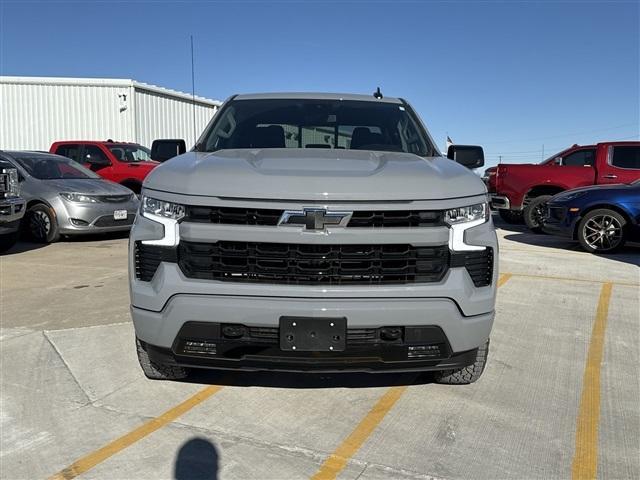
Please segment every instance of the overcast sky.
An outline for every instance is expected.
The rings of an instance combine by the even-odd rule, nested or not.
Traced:
[[[456,143],[483,144],[489,165],[496,163],[500,154],[504,162],[538,161],[546,157],[573,143],[585,144],[600,140],[639,139],[640,2],[517,2],[425,2],[415,1],[371,2],[297,1],[173,2],[165,1],[125,2],[9,2],[0,0],[0,71],[2,75],[129,78],[187,92],[191,90],[189,35],[194,35],[196,94],[222,100],[234,93],[269,91],[318,91],[372,93],[378,85],[384,94],[406,98],[418,111],[442,149],[447,132]]]

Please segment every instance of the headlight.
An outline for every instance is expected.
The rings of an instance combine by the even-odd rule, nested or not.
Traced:
[[[72,202],[83,203],[97,203],[98,201],[96,198],[90,195],[86,195],[77,193],[70,193],[64,192],[59,194],[65,199]]]
[[[482,220],[487,221],[489,217],[489,210],[487,202],[448,210],[445,213],[445,222],[449,225],[454,225]]]
[[[19,196],[20,191],[17,170],[14,168],[0,168],[0,174],[4,174],[7,180],[3,180],[0,176],[0,182],[4,183],[3,188],[0,192],[0,198],[6,198],[15,197]]]
[[[145,216],[153,216],[176,220],[176,221],[181,219],[186,215],[186,210],[184,206],[179,204],[174,203],[143,196],[141,204],[141,213]]]

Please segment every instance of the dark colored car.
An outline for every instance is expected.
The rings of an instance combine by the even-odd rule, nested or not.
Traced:
[[[19,196],[19,189],[18,174],[16,168],[3,157],[2,153],[0,153],[0,252],[4,252],[13,246],[17,242],[19,230],[21,220],[25,212],[25,200]]]
[[[137,194],[140,193],[142,184],[148,173],[160,163],[151,160],[151,151],[145,147],[134,143],[108,141],[61,141],[53,143],[50,149],[50,153],[64,156],[72,159],[90,169],[102,177],[125,186]]]
[[[612,252],[622,247],[627,240],[640,241],[640,179],[628,184],[579,188],[567,191],[552,197],[547,206],[547,213],[543,227],[545,232],[571,238],[578,241],[585,250],[592,253]]]

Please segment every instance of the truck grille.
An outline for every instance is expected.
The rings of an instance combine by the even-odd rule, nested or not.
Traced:
[[[187,209],[185,222],[242,225],[276,226],[285,210],[217,207],[188,206]],[[362,228],[379,227],[420,227],[443,226],[443,211],[401,210],[403,211],[354,211],[347,227],[358,227]]]
[[[451,256],[451,267],[465,267],[473,281],[474,285],[477,287],[487,286],[491,284],[493,273],[493,249],[487,248],[481,251],[461,252],[457,252]]]
[[[491,285],[493,274],[493,249],[469,252],[449,252],[448,246],[428,247],[413,247],[406,245],[347,245],[343,246],[232,242],[204,243],[183,242],[176,248],[135,243],[135,266],[136,278],[143,281],[151,281],[161,262],[179,263],[181,270],[189,278],[238,282],[257,282],[281,284],[324,284],[329,285],[352,284],[395,284],[422,282],[436,282],[443,278],[449,267],[462,267],[466,269],[476,287]]]
[[[229,242],[205,243],[181,242],[178,248],[178,262],[182,271],[188,278],[240,282],[257,282],[277,284],[322,284],[326,285],[407,283],[420,282],[436,282],[442,279],[447,270],[449,259],[449,251],[447,246],[429,247],[414,247],[407,245],[326,245],[241,242]]]

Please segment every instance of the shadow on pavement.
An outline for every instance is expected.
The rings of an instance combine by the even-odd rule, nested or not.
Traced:
[[[275,373],[264,371],[251,372],[197,369],[192,371],[186,382],[202,384],[210,384],[230,386],[254,386],[272,388],[310,389],[333,388],[369,388],[393,386],[418,385],[433,383],[433,376],[427,372],[383,373],[352,372],[346,373],[304,373],[282,372]]]
[[[58,243],[86,243],[110,240],[126,239],[129,235],[129,231],[123,231],[121,232],[113,232],[90,234],[67,236],[63,236]],[[0,255],[6,256],[18,254],[22,253],[47,247],[50,244],[35,242],[25,239],[21,239],[10,249]]]
[[[543,234],[536,234],[525,230],[524,232],[505,235],[504,239],[523,244],[563,250],[582,252],[586,255],[591,255],[637,266],[640,266],[640,244],[628,242],[622,249],[615,253],[607,254],[590,254],[584,251],[577,242],[566,239],[566,238]]]
[[[189,440],[181,446],[177,456],[174,471],[174,479],[179,480],[218,480],[219,457],[215,446],[207,439],[195,437]]]
[[[34,250],[40,249],[47,246],[47,244],[31,242],[27,241],[18,241],[13,247],[6,251],[0,254],[0,256],[7,256],[14,255]]]

